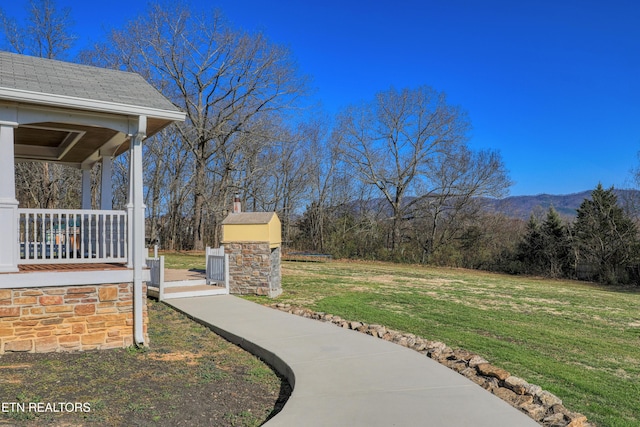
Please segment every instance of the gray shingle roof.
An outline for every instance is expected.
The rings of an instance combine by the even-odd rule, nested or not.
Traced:
[[[234,213],[230,214],[224,219],[222,223],[223,225],[234,224],[267,224],[271,221],[275,214],[275,212],[243,212],[241,213]]]
[[[91,100],[171,111],[180,111],[176,107],[141,76],[135,73],[126,72],[16,54],[0,51],[0,87]]]

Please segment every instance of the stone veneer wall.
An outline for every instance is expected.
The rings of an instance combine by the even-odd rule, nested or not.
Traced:
[[[246,294],[265,295],[276,298],[282,291],[281,286],[281,252],[279,247],[271,249],[268,242],[241,242],[239,243],[225,243],[225,253],[229,255],[229,270],[230,292],[234,294]]]
[[[133,344],[133,283],[56,287],[0,289],[0,354],[11,352],[33,352],[37,353],[119,348],[127,347]],[[147,315],[146,298],[143,298],[143,316],[145,340],[147,340]],[[147,287],[143,285],[144,296]]]

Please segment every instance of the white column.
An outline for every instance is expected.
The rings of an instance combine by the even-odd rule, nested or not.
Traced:
[[[144,345],[142,306],[144,295],[142,295],[142,270],[145,257],[145,209],[143,197],[142,143],[146,136],[146,128],[147,120],[146,116],[139,116],[136,124],[132,123],[130,143],[129,192],[129,200],[127,206],[129,221],[130,238],[129,257],[133,269],[134,287],[134,340],[137,345]]]
[[[143,189],[143,172],[142,143],[146,136],[146,116],[139,117],[138,131],[131,136],[130,148],[129,189],[129,199],[127,207],[132,213],[132,223],[130,226],[133,232],[133,249],[140,258],[142,264],[146,255],[145,250],[145,209]]]
[[[112,191],[112,169],[113,171],[112,162],[113,160],[111,156],[106,156],[102,158],[101,179],[101,188],[100,205],[100,209],[105,210],[113,210],[112,200],[113,196]]]
[[[0,272],[18,272],[19,239],[18,228],[18,202],[15,196],[15,169],[14,146],[14,130],[18,124],[14,122],[0,122],[0,234],[3,238],[4,244],[0,245]]]
[[[91,169],[83,167],[82,172],[82,203],[81,207],[85,210],[89,210],[92,208],[91,197]]]

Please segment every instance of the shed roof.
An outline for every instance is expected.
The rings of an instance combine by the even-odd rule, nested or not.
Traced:
[[[231,225],[264,224],[269,224],[275,215],[277,217],[275,212],[243,212],[241,213],[231,213],[223,220],[222,224],[224,225],[233,224]]]

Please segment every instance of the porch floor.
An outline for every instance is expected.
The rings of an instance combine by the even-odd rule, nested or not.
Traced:
[[[62,271],[66,272],[75,271],[84,271],[107,270],[125,270],[129,268],[124,264],[93,263],[88,263],[84,264],[35,264],[19,265],[18,268],[20,273],[38,272],[53,272]]]

